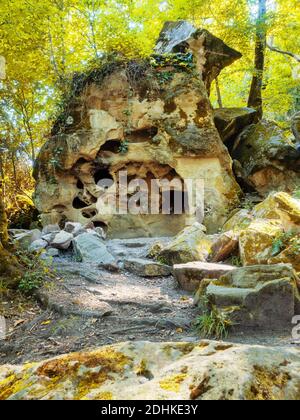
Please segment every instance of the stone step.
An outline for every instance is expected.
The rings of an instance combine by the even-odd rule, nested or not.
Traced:
[[[200,284],[203,279],[218,279],[222,276],[228,273],[237,269],[237,267],[233,266],[213,263],[197,262],[198,261],[185,264],[174,265],[173,269],[173,273],[180,286],[185,290],[190,292],[194,292],[198,289]]]

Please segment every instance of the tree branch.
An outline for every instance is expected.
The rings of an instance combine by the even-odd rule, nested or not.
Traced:
[[[288,51],[284,51],[280,49],[270,45],[271,44],[267,44],[267,46],[271,51],[275,52],[292,57],[293,58],[298,62],[300,63],[300,56],[295,54]]]

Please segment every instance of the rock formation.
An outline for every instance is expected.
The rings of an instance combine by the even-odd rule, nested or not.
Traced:
[[[0,368],[0,400],[156,400],[299,400],[300,379],[299,375],[300,367],[299,349],[287,347],[271,347],[240,345],[206,340],[196,343],[167,343],[129,342],[103,347],[87,352],[68,354],[41,362],[15,366],[5,365]]]
[[[149,214],[149,208],[144,208],[137,214],[126,214],[127,204],[120,204],[117,213],[112,211],[111,204],[103,205],[103,195],[116,194],[118,204],[122,191],[119,183],[121,174],[126,171],[128,175],[127,184],[132,180],[143,179],[149,187],[153,179],[177,180],[181,186],[186,179],[204,180],[205,196],[205,216],[203,222],[209,232],[214,232],[223,225],[228,213],[238,202],[240,190],[233,175],[231,158],[214,124],[213,113],[208,94],[211,83],[223,68],[239,58],[240,54],[205,30],[198,30],[183,22],[167,23],[158,42],[155,55],[144,61],[138,60],[127,61],[119,57],[115,57],[102,66],[87,73],[75,75],[71,91],[63,112],[54,125],[51,139],[43,146],[36,164],[34,174],[37,181],[35,203],[41,214],[44,225],[68,221],[86,223],[91,222],[106,229],[110,237],[172,236],[197,219],[187,212],[177,215],[172,206],[176,193],[184,204],[192,199],[185,190],[180,192],[173,186],[168,192],[171,202],[170,214],[161,214],[164,197],[161,189],[158,196],[160,214]],[[136,185],[128,189],[125,199],[133,199],[138,189]],[[101,183],[104,179],[109,183],[104,187]],[[171,34],[177,33],[177,38]]]

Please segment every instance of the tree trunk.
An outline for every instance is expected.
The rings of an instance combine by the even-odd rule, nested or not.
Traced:
[[[19,263],[16,257],[12,254],[12,250],[9,244],[8,228],[8,224],[4,205],[1,192],[1,184],[0,186],[0,280],[6,287],[11,288],[15,288],[18,286],[22,273],[22,268]]]
[[[258,113],[258,117],[261,119],[263,115],[263,103],[262,92],[264,71],[265,59],[265,53],[267,41],[266,20],[266,15],[267,11],[266,0],[259,0],[259,9],[257,22],[256,27],[256,34],[255,57],[255,69],[252,81],[248,102],[248,106],[256,109]]]

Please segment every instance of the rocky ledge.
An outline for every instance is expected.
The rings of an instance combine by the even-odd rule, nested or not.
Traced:
[[[17,400],[43,400],[148,400],[152,399],[167,400],[300,400],[300,349],[282,348],[270,348],[259,346],[236,345],[210,341],[202,341],[198,343],[152,343],[148,342],[124,343],[104,347],[87,352],[69,354],[38,363],[26,364],[22,366],[1,366],[0,371],[0,399]]]

